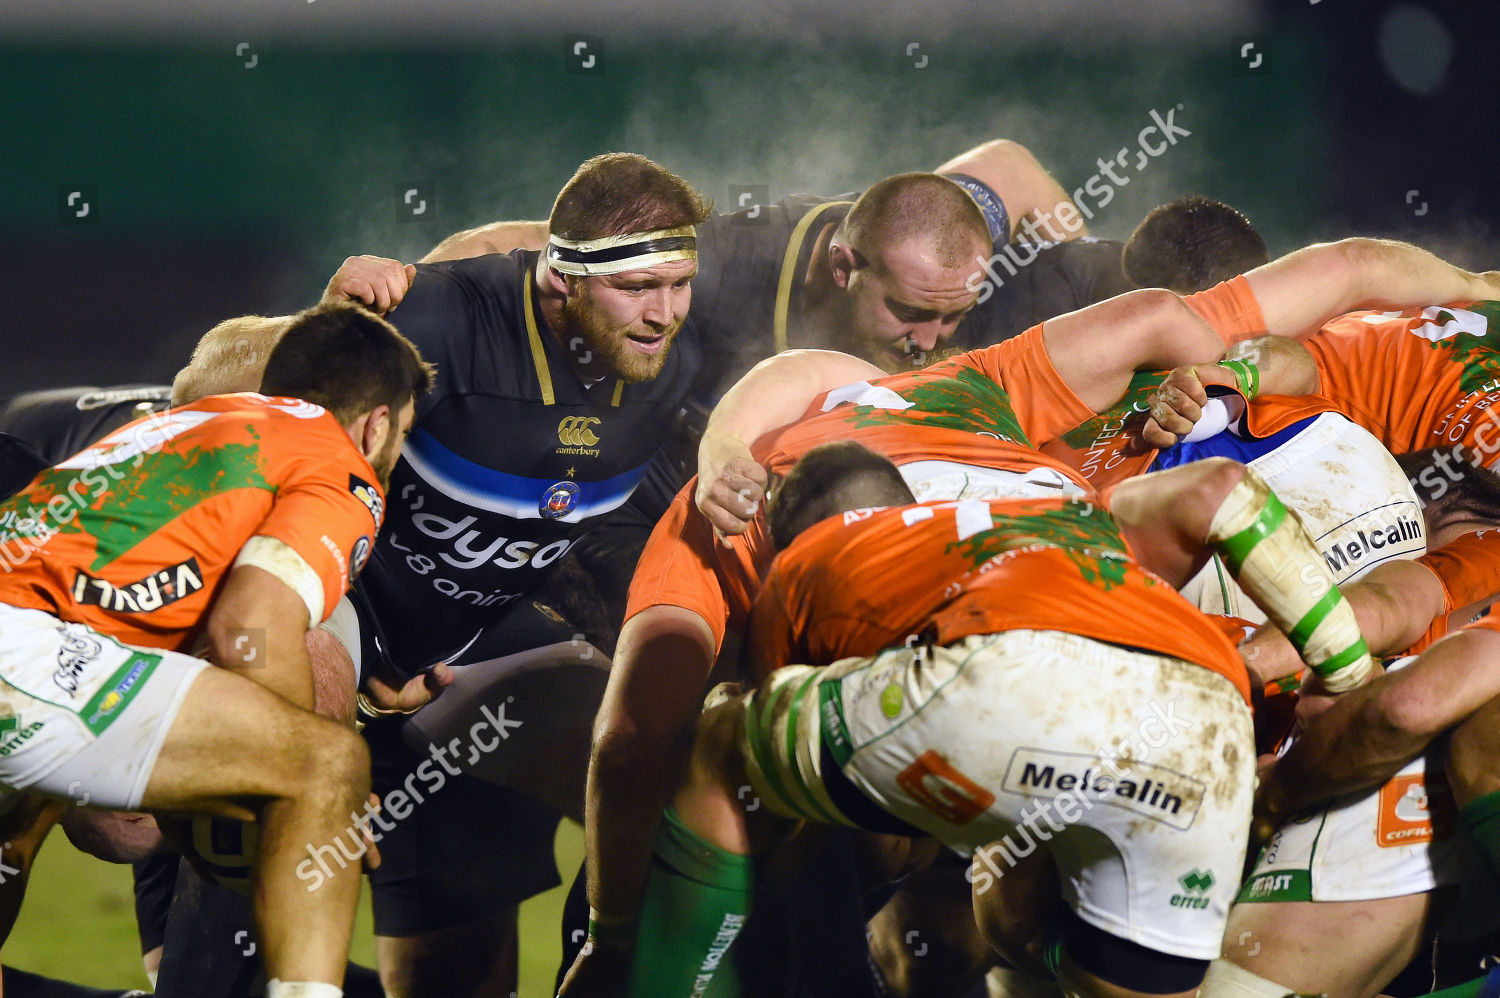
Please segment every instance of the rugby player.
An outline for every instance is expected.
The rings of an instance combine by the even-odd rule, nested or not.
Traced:
[[[423,727],[423,717],[371,716],[365,732],[374,756],[374,790],[382,796],[401,788],[434,747],[445,748],[498,710],[508,723],[504,748],[462,751],[443,793],[431,795],[381,838],[382,865],[371,878],[382,981],[389,994],[508,995],[515,987],[515,906],[557,882],[552,840],[560,813],[580,814],[590,726],[608,663],[574,628],[535,609],[532,594],[581,535],[631,496],[686,396],[701,360],[699,343],[682,331],[698,261],[694,232],[709,206],[685,181],[644,157],[616,153],[589,159],[560,191],[550,218],[547,249],[416,265],[393,318],[439,367],[437,387],[419,406],[412,436],[396,465],[388,509],[389,523],[356,590],[358,633],[346,635],[343,653],[361,665],[373,710],[413,712],[447,684],[440,727]],[[536,674],[516,667],[521,655],[542,655],[578,667],[550,685],[513,688],[494,685]],[[503,756],[510,790],[473,776]]]
[[[7,880],[3,924],[9,930],[32,856],[59,809],[39,799],[70,800],[85,791],[94,806],[126,810],[201,811],[260,823],[255,918],[271,995],[339,995],[358,888],[357,864],[310,892],[294,871],[309,843],[331,842],[346,833],[368,787],[367,753],[353,733],[312,715],[313,685],[304,639],[309,626],[324,619],[367,559],[381,518],[380,495],[432,370],[390,325],[354,306],[329,306],[302,313],[266,365],[265,385],[276,394],[217,397],[130,425],[39,477],[1,509],[7,574],[0,584],[3,678],[10,692],[0,765],[20,876]],[[201,640],[218,668],[187,654]]]
[[[629,994],[700,994],[745,911],[735,905],[735,874],[767,841],[746,821],[742,787],[749,785],[775,816],[935,835],[951,845],[974,847],[997,839],[1022,820],[1026,802],[1059,797],[1043,766],[1110,772],[1120,787],[1183,780],[1196,820],[1166,822],[1192,835],[1142,829],[1129,804],[1065,816],[1060,846],[1079,822],[1113,843],[1114,862],[1098,865],[1099,842],[1061,853],[1073,918],[1063,932],[1064,989],[1097,993],[1191,994],[1218,948],[1242,858],[1254,753],[1244,666],[1219,630],[1131,557],[1137,550],[1170,581],[1182,582],[1202,561],[1205,542],[1230,551],[1236,574],[1278,622],[1327,629],[1308,658],[1336,689],[1359,681],[1371,665],[1346,607],[1312,610],[1333,583],[1308,537],[1259,482],[1233,461],[1212,460],[1122,485],[1115,492],[1118,526],[1094,496],[993,502],[965,501],[879,509],[912,501],[901,471],[855,443],[842,441],[812,450],[780,484],[769,518],[773,541],[781,550],[751,617],[747,656],[758,674],[794,663],[836,667],[821,674],[802,665],[772,673],[760,692],[709,710],[700,727],[699,749],[661,834],[671,853],[698,857],[675,873],[653,870]],[[1106,762],[1107,748],[1132,732],[1156,696],[1166,696],[1204,725],[1204,738],[1168,739],[1146,758],[1128,736],[1119,762]],[[577,984],[620,966],[624,947],[604,936],[575,966]],[[1034,780],[1017,774],[1015,751],[1032,755]],[[577,994],[606,994],[597,977]],[[1069,691],[1060,714],[1055,693]],[[1193,903],[1168,903],[1174,891]]]
[[[1315,327],[1359,300],[1420,300],[1435,289],[1471,289],[1480,281],[1413,247],[1366,239],[1307,248],[1187,302],[1163,292],[1136,292],[1055,320],[1028,334],[1046,345],[1010,340],[990,362],[976,364],[988,379],[1003,371],[1002,379],[981,390],[994,418],[976,420],[973,392],[984,379],[922,398],[948,421],[927,420],[908,375],[887,384],[872,382],[871,397],[880,418],[863,435],[884,434],[870,443],[895,460],[931,471],[933,489],[914,481],[919,498],[956,497],[948,488],[1004,488],[1011,491],[976,492],[981,497],[1015,493],[1018,486],[1085,493],[1088,481],[1064,463],[1036,453],[1030,442],[1049,440],[1112,404],[1150,358],[1201,350],[1207,359],[1222,353],[1225,344],[1270,332],[1292,333]],[[710,504],[706,521],[689,514],[689,500],[679,495],[642,562],[606,698],[596,728],[586,839],[590,860],[589,898],[598,923],[628,922],[637,908],[651,849],[650,827],[640,815],[660,811],[679,768],[682,731],[692,722],[707,674],[731,616],[729,606],[747,607],[767,560],[736,544],[732,557],[716,554],[711,529],[739,530],[765,484],[759,461],[742,459],[737,439],[752,439],[786,413],[749,388],[746,425],[725,424],[727,445],[704,438],[702,498]],[[862,418],[832,407],[820,437],[816,423],[786,434],[768,460],[781,471],[812,444],[855,434]],[[792,411],[823,385],[803,384]],[[1212,331],[1192,316],[1192,306],[1211,319]],[[845,369],[845,381],[869,375]],[[1019,452],[993,452],[1012,441]]]

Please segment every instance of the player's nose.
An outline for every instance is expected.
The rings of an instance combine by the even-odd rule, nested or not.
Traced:
[[[671,325],[673,320],[673,296],[671,288],[664,287],[650,290],[644,298],[642,317],[643,321],[655,327],[663,327]]]

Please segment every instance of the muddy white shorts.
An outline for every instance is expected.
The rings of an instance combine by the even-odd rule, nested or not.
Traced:
[[[1338,413],[1321,413],[1288,439],[1244,462],[1262,477],[1288,508],[1298,512],[1338,584],[1353,581],[1387,560],[1417,558],[1426,552],[1425,526],[1414,488],[1389,452],[1370,433]],[[1216,557],[1182,589],[1184,596],[1208,613],[1240,616],[1259,624],[1265,621],[1264,613],[1240,590]]]
[[[949,647],[890,649],[872,658],[845,659],[824,669],[794,666],[774,672],[761,689],[747,695],[746,756],[753,787],[772,809],[789,816],[855,826],[870,805],[959,849],[1001,843],[993,868],[973,873],[974,889],[982,893],[1007,865],[1047,842],[1062,872],[1064,898],[1080,917],[1107,932],[1160,952],[1197,959],[1218,957],[1229,907],[1239,883],[1249,826],[1255,757],[1249,708],[1227,679],[1201,666],[1057,632],[1020,630],[968,638]]]
[[[137,810],[166,735],[194,678],[209,663],[176,652],[127,646],[82,624],[66,624],[47,613],[0,604],[0,784],[12,789],[36,791],[103,808]]]

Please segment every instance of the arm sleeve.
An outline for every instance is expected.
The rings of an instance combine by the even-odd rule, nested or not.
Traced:
[[[792,621],[787,611],[779,577],[773,572],[756,600],[749,616],[742,656],[742,673],[757,685],[778,668],[794,663],[795,646]]]
[[[1500,530],[1484,530],[1463,535],[1435,550],[1421,556],[1417,561],[1434,572],[1444,592],[1443,618],[1455,610],[1488,600],[1500,592]]]
[[[242,551],[257,559],[280,551],[265,541],[279,541],[307,567],[320,584],[321,602],[313,600],[303,591],[312,583],[305,581],[299,584],[273,568],[267,568],[303,594],[308,603],[311,625],[322,623],[338,603],[369,556],[377,527],[372,512],[352,491],[349,465],[338,462],[306,462],[308,470],[280,487],[271,510],[254,532],[255,536]],[[277,565],[291,560],[284,553],[275,559]],[[258,559],[249,563],[266,568]]]
[[[1247,339],[1268,335],[1264,316],[1247,280],[1242,275],[1186,297],[1182,300],[1201,318],[1210,325],[1228,348]]]
[[[708,624],[720,649],[732,617],[741,620],[760,585],[755,563],[755,545],[750,537],[755,528],[731,539],[731,549],[719,544],[708,521],[699,514],[692,500],[697,481],[696,476],[679,492],[653,531],[643,551],[630,586],[625,616],[626,621],[648,607],[659,605],[678,606],[698,613]]]
[[[979,372],[999,384],[1008,393],[1014,411],[1023,430],[1034,445],[1050,440],[1095,417],[1094,411],[1082,401],[1057,372],[1045,348],[1042,325],[1038,324],[1018,336],[995,345],[972,351],[954,358],[953,362]]]

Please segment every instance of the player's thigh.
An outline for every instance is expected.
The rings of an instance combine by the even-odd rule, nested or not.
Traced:
[[[1293,991],[1346,996],[1375,995],[1416,956],[1424,941],[1423,927],[1432,904],[1430,892],[1389,898],[1342,902],[1279,902],[1238,904],[1232,909],[1225,938],[1225,959]]]
[[[202,669],[187,691],[164,739],[140,806],[149,810],[200,810],[243,819],[255,816],[244,804],[248,800],[288,795],[314,778],[331,785],[345,785],[360,796],[369,778],[368,755],[361,740],[351,730],[294,706],[252,681],[219,668]]]

